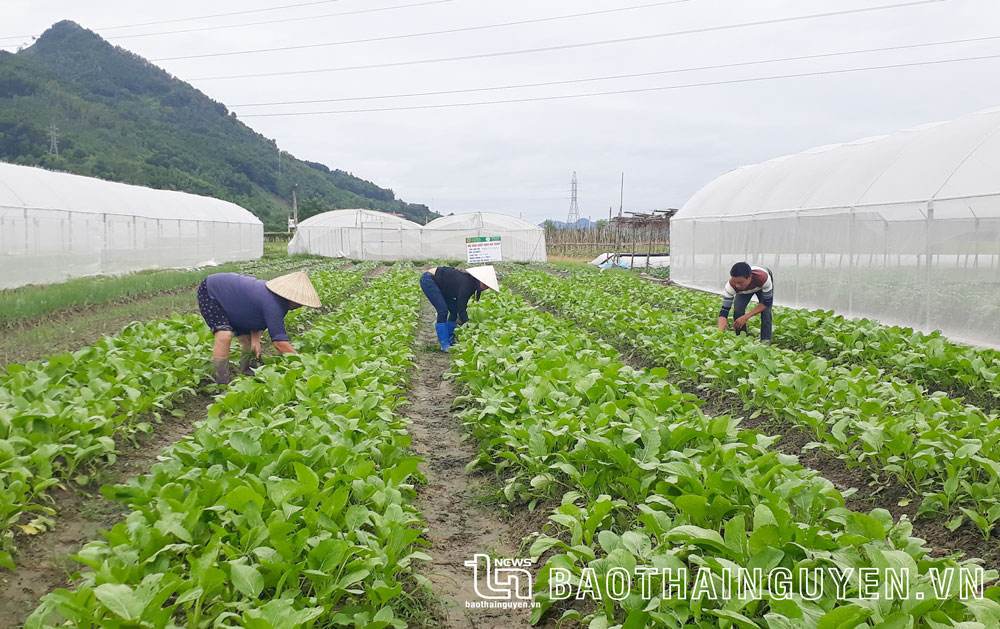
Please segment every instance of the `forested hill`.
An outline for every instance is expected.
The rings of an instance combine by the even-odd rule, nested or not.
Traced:
[[[277,144],[243,124],[223,105],[135,54],[110,44],[94,33],[68,20],[53,25],[30,47],[15,54],[0,51],[0,160],[163,189],[174,189],[226,199],[255,212],[269,230],[284,230],[293,184],[297,184],[301,219],[324,209],[360,207],[398,212],[421,224],[436,216],[424,205],[406,203],[395,198],[394,192],[342,171],[282,154],[280,176]],[[58,128],[58,158],[50,154],[49,126]]]

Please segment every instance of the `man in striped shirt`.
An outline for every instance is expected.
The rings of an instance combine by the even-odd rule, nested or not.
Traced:
[[[770,344],[772,331],[773,284],[771,271],[763,267],[752,266],[745,262],[739,262],[732,266],[730,281],[724,286],[723,301],[718,320],[718,329],[723,332],[727,327],[729,311],[734,306],[734,327],[737,334],[746,333],[749,319],[759,314],[761,315],[761,341]],[[744,314],[752,296],[757,298],[758,304],[750,313]]]

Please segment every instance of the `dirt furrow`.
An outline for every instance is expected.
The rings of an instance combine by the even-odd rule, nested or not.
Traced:
[[[417,338],[416,372],[411,379],[407,415],[412,423],[409,427],[414,452],[426,460],[420,464],[420,471],[427,477],[427,484],[420,487],[417,504],[427,528],[426,539],[431,543],[427,551],[433,559],[422,572],[433,583],[433,591],[441,603],[433,627],[492,629],[529,626],[530,609],[481,608],[484,601],[478,594],[472,567],[466,565],[477,554],[487,554],[494,558],[512,558],[517,556],[521,539],[516,523],[503,521],[496,509],[483,504],[482,496],[493,493],[486,480],[464,469],[475,455],[475,445],[469,440],[463,440],[463,427],[451,409],[457,392],[452,382],[442,378],[449,365],[449,356],[439,350],[433,324],[435,312],[424,303]],[[481,562],[479,585],[480,592],[487,590]]]
[[[981,558],[986,569],[1000,568],[1000,548],[994,539],[987,539],[967,521],[955,531],[948,530],[943,518],[927,516],[917,518],[916,513],[921,501],[921,496],[892,479],[875,479],[869,469],[856,466],[849,467],[845,461],[819,448],[804,448],[808,444],[817,440],[803,428],[777,421],[766,415],[760,415],[752,419],[741,421],[740,428],[757,430],[768,435],[781,437],[773,447],[786,454],[797,456],[800,463],[832,482],[839,491],[849,493],[845,500],[848,508],[865,514],[878,507],[889,511],[895,521],[905,515],[913,524],[913,535],[924,540],[935,556],[958,554],[968,558]],[[691,382],[674,380],[674,385],[704,401],[703,412],[712,416],[725,415],[745,418],[747,412],[738,396],[700,387]],[[646,355],[640,347],[613,342],[595,330],[585,326],[596,337],[614,346],[621,354],[621,361],[638,369],[647,369],[660,366]],[[527,292],[515,291],[538,308],[559,318],[569,318],[562,314],[539,304]]]
[[[177,407],[186,413],[180,418],[165,413],[162,423],[154,425],[154,432],[148,435],[137,434],[134,442],[120,439],[117,445],[119,456],[113,465],[96,470],[90,483],[84,487],[74,486],[73,481],[66,481],[48,493],[57,512],[53,517],[49,531],[31,536],[22,534],[17,536],[18,551],[15,556],[17,571],[0,570],[0,629],[11,629],[21,626],[24,620],[38,604],[41,597],[57,588],[70,586],[70,575],[82,567],[70,558],[86,543],[99,537],[101,531],[112,527],[127,515],[127,509],[119,503],[104,498],[99,492],[100,486],[120,483],[130,478],[147,472],[156,461],[162,450],[194,431],[194,423],[204,418],[211,399],[208,395],[191,396]]]

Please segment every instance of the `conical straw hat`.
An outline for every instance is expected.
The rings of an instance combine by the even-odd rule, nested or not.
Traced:
[[[467,272],[494,291],[500,291],[497,276],[494,267],[490,265],[484,265],[486,266],[472,267],[467,269]]]
[[[312,283],[306,273],[299,271],[277,277],[265,282],[266,287],[274,293],[290,301],[306,306],[316,308],[321,307],[321,301]]]

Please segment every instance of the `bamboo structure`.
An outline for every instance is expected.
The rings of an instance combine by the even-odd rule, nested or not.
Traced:
[[[669,254],[670,228],[670,219],[678,210],[674,208],[663,210],[654,210],[649,213],[625,211],[628,216],[612,217],[611,226],[618,232],[619,236],[612,261],[619,262],[623,254],[630,254],[633,260],[636,255],[645,254],[647,271],[649,267],[649,257],[654,254]]]
[[[602,221],[596,226],[591,228],[565,228],[561,229],[550,226],[546,227],[546,245],[548,255],[591,259],[603,253],[626,253],[634,250],[638,254],[646,252],[664,254],[669,253],[669,218],[676,210],[657,210],[650,214],[625,212],[631,216],[623,217],[620,224],[618,217],[613,217],[612,222]]]

